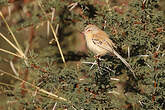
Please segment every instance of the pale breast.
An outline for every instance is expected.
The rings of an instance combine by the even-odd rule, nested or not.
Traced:
[[[106,54],[107,53],[109,52],[107,50],[102,48],[95,44],[94,43],[92,40],[92,38],[89,38],[87,41],[87,46],[91,52],[92,51],[94,54],[102,56]]]

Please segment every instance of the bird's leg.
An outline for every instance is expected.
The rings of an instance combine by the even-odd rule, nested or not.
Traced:
[[[96,63],[96,59],[90,68],[90,71]]]
[[[96,59],[90,68],[90,71],[92,69],[95,64],[99,65],[99,69],[100,67],[100,60],[104,60],[105,59],[101,59],[99,55],[93,57]]]
[[[91,65],[90,70],[94,67],[93,66],[97,64],[99,68],[99,70],[101,70],[100,61],[105,59],[101,59],[100,56],[94,56],[95,59],[97,59],[93,62],[81,62],[87,64],[92,64],[92,67]]]
[[[98,69],[100,73],[101,74],[102,74],[101,70],[100,61],[100,56],[98,55],[93,57],[97,58],[96,59],[98,67]]]
[[[98,66],[99,68],[100,66],[100,56],[98,55],[93,57],[97,58],[96,59]]]

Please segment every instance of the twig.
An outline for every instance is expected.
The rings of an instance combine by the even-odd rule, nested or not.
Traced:
[[[143,0],[143,4],[147,3],[146,2],[146,0]]]
[[[89,70],[90,70],[94,67],[93,66],[97,64],[98,66],[98,63],[96,59],[94,62],[83,62],[81,63],[88,64],[92,64],[92,65]],[[105,60],[100,58],[100,57],[97,59],[101,60]],[[114,72],[113,69],[112,71]],[[100,67],[99,66],[99,68],[100,68]]]
[[[16,86],[15,85],[5,84],[7,83],[0,82],[0,85],[7,86],[7,87],[16,88]],[[21,89],[29,92],[33,92],[33,91],[28,89],[22,88]],[[34,95],[31,96],[36,96],[37,91],[36,93],[37,89],[34,94]],[[46,97],[52,98],[50,96],[52,95],[47,94],[48,96]],[[38,93],[39,95],[43,95],[44,94]],[[1,71],[1,70],[0,69],[0,71]],[[10,73],[9,72],[9,74],[10,74]],[[26,83],[26,82],[25,81],[25,83]],[[17,89],[18,89],[18,88],[17,87]],[[64,101],[65,101],[65,100],[64,99]],[[69,102],[68,101],[68,103],[69,103]]]
[[[55,110],[56,109],[57,101],[54,105],[52,110]]]
[[[94,67],[93,66],[97,64],[97,63],[96,59],[94,62],[83,62],[81,63],[88,64],[92,64],[92,65],[89,70],[90,70]]]
[[[159,43],[157,50],[156,50],[157,52],[160,48],[160,44]]]
[[[50,32],[50,26],[48,20],[47,22],[47,38],[49,36]]]
[[[108,67],[105,68],[113,72],[114,73],[116,72]]]
[[[120,95],[120,93],[115,91],[110,91],[107,93],[110,93]]]
[[[16,70],[12,61],[11,59],[10,64],[10,65],[13,71],[16,76],[19,76],[18,72]]]
[[[58,48],[59,49],[64,65],[66,66],[66,62],[65,62],[65,59],[57,37],[52,25],[50,24],[50,27],[51,27],[53,34],[56,41]],[[59,24],[57,24],[57,28],[59,26]],[[49,22],[50,23],[50,22]]]
[[[17,57],[21,58],[23,57],[19,55],[9,51],[4,49],[0,48],[0,51],[2,51],[6,53],[10,54]]]
[[[72,107],[74,110],[78,110],[73,106]],[[81,110],[83,110],[82,108]]]
[[[51,23],[53,22],[55,12],[55,8],[52,8],[53,11],[52,12]]]
[[[69,11],[73,10],[78,4],[78,2],[74,3],[73,3],[68,6],[69,9],[70,7]]]
[[[110,78],[110,80],[119,81],[120,81],[120,79],[114,78]]]
[[[128,45],[128,58],[130,58],[130,47]]]
[[[11,14],[11,7],[12,7],[9,3],[8,10],[8,15],[10,18]]]
[[[3,15],[1,11],[0,10],[0,15],[5,23],[7,27],[13,38],[18,48],[18,50],[17,50],[20,54],[20,55],[25,57],[23,52],[17,40],[16,39],[15,35],[14,35],[9,26]]]
[[[140,57],[149,57],[151,55],[137,55]]]
[[[66,67],[66,64],[64,56],[60,45],[57,37],[52,25],[49,20],[47,15],[46,14],[46,13],[42,7],[40,1],[38,0],[38,4],[40,7],[45,16],[46,17],[51,28],[55,39],[59,50],[64,64]],[[57,24],[57,28],[58,26],[60,24]]]
[[[25,55],[26,56],[28,52],[30,47],[29,43],[28,42],[24,53]]]
[[[146,65],[150,68],[152,68],[149,64],[145,62]]]
[[[18,48],[10,41],[1,33],[0,32],[0,36],[10,44],[13,48],[17,50],[17,52],[21,55],[22,59],[24,55],[23,52],[20,51],[19,48]]]
[[[60,24],[57,24],[55,33],[57,34],[58,33],[59,25]]]
[[[90,68],[90,71],[92,69],[95,64],[97,64],[97,63],[96,59]]]
[[[81,63],[88,64],[97,64],[95,59],[95,62],[83,62]]]
[[[27,58],[25,54],[23,52],[15,36],[11,30],[8,24],[1,11],[0,10],[0,15],[5,23],[6,25],[6,26],[11,34],[16,44],[16,46],[9,40],[1,33],[0,34],[1,37],[9,43],[7,44],[10,44],[15,50],[16,48],[16,50],[20,55],[19,56],[14,53],[8,51],[3,49],[1,49],[1,51],[11,54],[18,57],[20,56],[20,58],[24,59],[25,64],[28,66]]]
[[[139,102],[142,107],[143,105],[141,101],[140,100]]]
[[[68,101],[68,100],[64,98],[59,96],[47,91],[36,86],[18,77],[13,75],[10,73],[4,71],[0,69],[0,72],[12,77],[13,78],[14,78],[29,85],[37,90],[42,93],[46,94],[55,98],[56,99],[58,99],[66,102],[71,103],[71,101]]]

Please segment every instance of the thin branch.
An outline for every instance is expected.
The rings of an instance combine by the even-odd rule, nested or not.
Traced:
[[[130,58],[130,47],[128,45],[128,58]]]
[[[0,81],[0,85],[7,86],[8,87],[15,88],[17,87],[14,85],[9,84],[1,82]],[[32,93],[33,92],[35,91],[33,91],[28,89],[22,88],[21,87],[19,88],[16,89],[20,89],[20,88],[22,89],[20,90],[24,90]],[[35,94],[34,92],[33,95],[34,97],[36,94],[36,90],[37,91],[36,89]],[[37,93],[37,94],[42,95],[44,94],[41,93]],[[45,97],[51,98],[49,95]]]
[[[13,78],[17,79],[18,80],[27,84],[36,89],[40,92],[51,96],[55,98],[56,99],[58,99],[66,102],[71,103],[71,101],[68,101],[68,100],[64,98],[59,96],[47,91],[36,86],[18,77],[13,75],[13,74],[6,72],[0,69],[0,72],[12,77]]]
[[[8,15],[10,18],[11,14],[11,10],[12,6],[13,5],[9,4],[8,9]]]
[[[57,34],[58,33],[59,25],[60,24],[57,24],[55,33]]]
[[[11,59],[10,64],[10,65],[15,75],[19,77],[19,75],[15,68],[13,63]]]
[[[95,62],[81,62],[84,64],[97,64],[95,59]]]
[[[152,68],[148,63],[144,62],[149,68]]]
[[[47,22],[47,34],[48,38],[50,34],[50,28],[48,20]]]
[[[23,57],[25,55],[22,56],[22,52],[9,40],[1,33],[0,32],[0,36],[10,44],[13,48],[17,50],[18,53]]]
[[[78,2],[74,3],[73,3],[68,6],[69,9],[70,7],[69,11],[73,10],[78,4]]]
[[[24,54],[17,40],[16,39],[15,35],[13,33],[10,28],[8,24],[1,11],[0,10],[0,15],[5,23],[7,27],[13,38],[16,44],[19,49],[19,53],[22,55],[24,55]]]
[[[51,28],[55,39],[59,50],[64,64],[66,67],[66,64],[64,56],[59,42],[56,34],[51,23],[50,22],[47,15],[46,14],[46,13],[42,7],[40,1],[38,1],[38,3],[42,11],[47,19],[49,24]],[[58,26],[60,24],[57,24],[57,28]]]
[[[157,50],[156,50],[157,52],[160,48],[160,44],[159,43]]]
[[[52,110],[55,110],[56,109],[57,101],[54,105]]]
[[[107,93],[110,93],[120,95],[120,93],[115,91],[110,91]]]
[[[27,55],[30,48],[30,46],[28,42],[26,48],[24,52],[25,56]]]
[[[54,36],[57,43],[58,48],[60,52],[63,62],[65,65],[66,67],[66,64],[64,56],[61,48],[57,37],[52,25],[51,26],[50,21],[49,23],[51,28]],[[57,28],[58,26],[60,24],[57,24]]]
[[[117,78],[110,78],[110,80],[119,81],[121,80]]]
[[[55,8],[52,8],[52,13],[51,20],[51,24],[53,21],[55,12]]]
[[[138,57],[149,57],[151,55],[138,55]]]
[[[4,49],[0,48],[0,51],[10,54],[17,57],[21,58],[23,57],[19,55],[9,51]]]

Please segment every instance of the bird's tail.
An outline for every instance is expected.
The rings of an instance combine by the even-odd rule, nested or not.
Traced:
[[[114,54],[126,65],[133,74],[134,77],[136,78],[135,74],[133,70],[127,61],[114,50]]]

